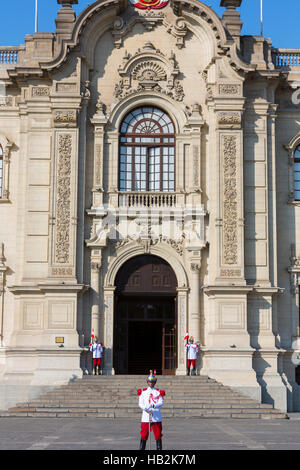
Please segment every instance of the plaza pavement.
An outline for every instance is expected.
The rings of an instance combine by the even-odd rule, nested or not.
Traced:
[[[135,419],[77,418],[24,418],[2,417],[0,421],[0,451],[9,450],[67,450],[137,450],[139,445],[139,421]],[[252,420],[229,419],[163,419],[163,450],[167,451],[190,450],[300,450],[300,413],[290,414],[290,420]],[[154,450],[154,444],[152,440],[152,450]]]

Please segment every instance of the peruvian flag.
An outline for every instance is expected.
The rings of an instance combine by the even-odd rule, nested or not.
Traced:
[[[169,2],[169,0],[165,1],[166,0],[130,0],[133,5],[137,8],[142,9],[160,9],[166,6]]]
[[[184,339],[185,340],[189,339],[189,332],[187,331],[185,336]]]
[[[90,344],[90,346],[92,346],[93,340],[95,337],[95,333],[93,328],[92,330]]]

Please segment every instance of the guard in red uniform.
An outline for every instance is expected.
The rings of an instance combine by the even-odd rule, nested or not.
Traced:
[[[141,423],[141,431],[140,450],[145,450],[147,440],[149,436],[149,428],[154,434],[157,450],[162,450],[162,421],[160,408],[163,406],[164,402],[165,391],[157,389],[155,386],[157,381],[151,370],[147,380],[148,388],[140,389],[136,392],[139,397],[139,406],[143,411]]]
[[[195,373],[197,354],[198,354],[199,346],[196,344],[194,344],[194,339],[195,338],[191,337],[185,347],[185,349],[187,353],[187,375],[190,375],[190,370],[192,365],[192,368],[191,375],[196,375]]]
[[[102,343],[98,342],[98,338],[96,336],[93,340],[92,344],[90,346],[90,350],[93,354],[93,363],[94,375],[97,375],[97,371],[99,376],[100,374],[100,370],[102,357],[103,347]]]

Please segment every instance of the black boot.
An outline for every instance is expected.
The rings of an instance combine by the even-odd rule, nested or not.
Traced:
[[[190,374],[190,368],[187,368],[187,374],[185,375],[189,376]]]
[[[97,375],[97,366],[94,366],[93,369],[93,375]]]
[[[146,441],[142,439],[140,441],[140,446],[139,450],[145,450],[146,445]]]
[[[162,450],[162,441],[161,440],[157,440],[156,443],[156,449],[158,450]]]

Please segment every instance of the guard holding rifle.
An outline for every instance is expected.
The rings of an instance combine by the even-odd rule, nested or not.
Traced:
[[[156,442],[156,446],[157,450],[162,450],[162,421],[160,408],[163,406],[164,402],[165,391],[155,388],[157,378],[153,374],[152,369],[147,379],[148,388],[140,389],[136,392],[139,397],[139,406],[143,411],[141,423],[141,431],[140,450],[145,450],[147,440],[149,436],[149,433],[153,431]]]

